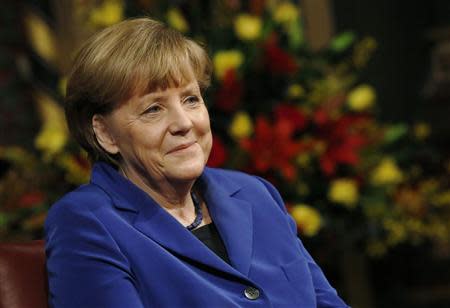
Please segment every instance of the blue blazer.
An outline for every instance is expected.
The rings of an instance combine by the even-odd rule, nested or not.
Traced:
[[[222,238],[230,259],[231,265],[223,261],[139,188],[123,177],[112,167],[104,163],[96,163],[93,169],[91,182],[66,195],[51,207],[45,224],[47,264],[49,283],[49,302],[52,307],[134,307],[343,307],[347,307],[327,281],[320,269],[305,249],[296,235],[296,225],[285,209],[283,201],[275,188],[263,179],[234,171],[206,168],[198,181],[211,216]]]

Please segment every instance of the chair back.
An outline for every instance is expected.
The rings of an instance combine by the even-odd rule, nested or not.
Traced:
[[[47,276],[45,264],[44,240],[36,240],[31,242],[21,243],[0,243],[0,308],[48,308],[47,296],[48,292]]]

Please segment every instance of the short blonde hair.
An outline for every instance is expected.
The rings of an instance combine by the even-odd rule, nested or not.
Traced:
[[[192,40],[185,37],[177,31],[168,27],[162,23],[149,18],[144,18],[129,19],[107,28],[92,36],[80,49],[75,58],[73,67],[69,75],[65,103],[65,111],[69,129],[76,140],[88,153],[92,161],[102,160],[110,163],[117,164],[117,157],[113,157],[102,148],[97,141],[92,125],[92,117],[96,114],[107,114],[113,110],[121,103],[126,101],[134,95],[147,93],[157,89],[163,89],[173,86],[178,86],[196,79],[202,90],[209,86],[212,67],[211,62],[204,48]]]

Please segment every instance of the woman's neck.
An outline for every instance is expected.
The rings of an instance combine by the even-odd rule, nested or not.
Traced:
[[[154,200],[164,209],[176,219],[184,225],[189,225],[195,218],[195,210],[191,194],[195,180],[187,181],[170,182],[168,181],[152,181],[141,176],[136,172],[122,167],[118,170],[121,174],[149,195]],[[203,209],[204,208],[202,200],[201,204]]]

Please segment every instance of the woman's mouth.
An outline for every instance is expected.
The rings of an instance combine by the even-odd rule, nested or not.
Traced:
[[[168,151],[168,155],[169,154],[180,152],[185,150],[189,148],[196,143],[194,140],[193,142],[185,143],[177,146]]]

